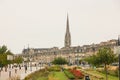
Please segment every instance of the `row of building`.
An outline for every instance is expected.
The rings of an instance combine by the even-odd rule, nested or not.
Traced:
[[[118,41],[119,40],[114,39],[106,41],[107,42],[102,42],[98,44],[85,45],[81,46],[71,46],[71,37],[69,27],[69,20],[67,15],[67,22],[66,31],[64,43],[64,47],[63,47],[59,49],[58,47],[48,48],[29,48],[29,47],[25,49],[23,49],[21,56],[25,57],[23,58],[27,60],[30,59],[32,61],[43,62],[41,63],[45,62],[43,63],[49,63],[55,59],[53,58],[59,57],[63,57],[67,60],[72,64],[74,64],[79,60],[82,58],[89,56],[95,53],[102,47],[110,47],[111,49],[115,49],[113,48],[117,45]]]

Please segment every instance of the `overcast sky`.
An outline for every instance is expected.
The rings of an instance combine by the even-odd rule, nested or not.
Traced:
[[[55,46],[60,48],[64,46],[64,40],[66,28],[67,12],[69,15],[69,19],[71,36],[72,40],[72,46],[76,46],[80,45],[81,46],[86,44],[99,43],[102,41],[106,41],[112,39],[117,39],[117,38],[120,33],[120,0],[0,0],[0,46],[5,44],[6,45],[7,45],[10,50],[15,53],[21,53],[24,46],[27,48],[29,43],[29,47],[36,48],[48,48],[53,47]]]

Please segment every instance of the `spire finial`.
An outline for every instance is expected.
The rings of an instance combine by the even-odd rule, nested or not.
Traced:
[[[69,32],[69,17],[67,12],[67,26],[66,24],[67,28],[66,26],[66,32]]]

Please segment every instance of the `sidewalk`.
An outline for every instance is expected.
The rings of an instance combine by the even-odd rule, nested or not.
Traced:
[[[32,71],[31,71],[29,66],[27,70],[25,74],[25,68],[23,67],[20,68],[22,69],[17,68],[16,67],[17,71],[15,74],[15,69],[11,69],[11,77],[15,77],[16,76],[20,77],[20,80],[22,80],[28,75],[40,69],[40,68],[43,69],[43,67],[39,67],[35,68],[37,67],[32,67]],[[0,80],[9,80],[9,70],[10,72],[9,68],[6,73],[4,70],[4,68],[2,72],[1,70],[0,76]]]
[[[25,72],[20,75],[20,80],[24,80],[25,77],[30,74],[38,70],[43,69],[43,67],[40,68],[40,67],[36,69],[36,67],[33,67],[31,72],[30,69],[29,69],[26,74]]]

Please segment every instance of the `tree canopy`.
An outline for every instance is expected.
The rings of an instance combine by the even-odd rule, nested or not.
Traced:
[[[56,57],[52,63],[54,64],[61,65],[69,63],[64,59],[66,58],[59,57],[57,59]]]
[[[22,63],[23,59],[23,58],[19,56],[20,57],[16,57],[13,61],[13,62],[18,64]]]
[[[91,56],[85,59],[87,61],[91,64],[97,66],[95,65],[99,65],[104,64],[104,66],[106,73],[106,80],[107,80],[107,65],[108,65],[116,61],[117,61],[117,57],[113,52],[111,49],[112,48],[106,47],[102,47],[104,48],[100,48],[98,52],[97,53],[97,54]]]
[[[8,51],[7,46],[3,45],[4,46],[0,46],[0,66],[4,66],[10,63],[11,62],[7,60],[7,55],[11,54],[12,56],[13,54],[9,49]]]

